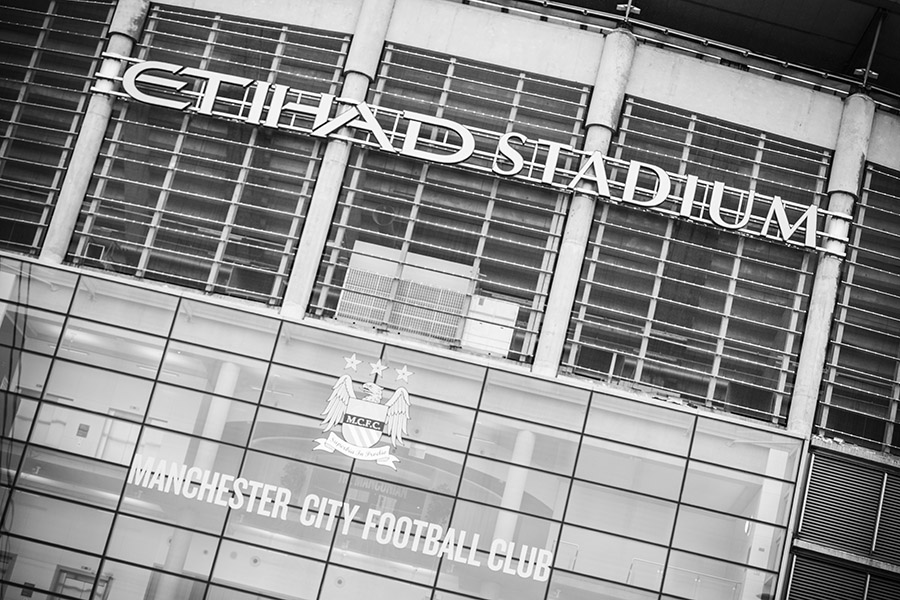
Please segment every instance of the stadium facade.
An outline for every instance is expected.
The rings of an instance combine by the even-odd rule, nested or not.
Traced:
[[[900,90],[874,86],[878,37],[898,28],[895,2],[872,2],[879,26],[860,64],[814,69],[639,19],[633,3],[591,10],[545,2],[417,0],[171,0],[28,0],[1,6],[0,279],[2,382],[0,593],[4,598],[138,599],[645,600],[898,600],[900,590]]]

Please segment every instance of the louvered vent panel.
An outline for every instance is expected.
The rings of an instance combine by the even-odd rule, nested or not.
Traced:
[[[870,555],[881,491],[882,475],[850,462],[846,462],[818,453],[813,463],[799,537],[806,540],[817,542],[832,548],[865,555]]]
[[[875,554],[878,558],[900,565],[900,476],[889,475],[886,486],[878,534],[876,543]],[[898,585],[895,599],[900,600],[900,585]]]
[[[886,578],[877,576],[872,576],[870,580],[868,594],[865,600],[900,600],[900,577],[894,580],[890,580]]]
[[[796,556],[790,584],[790,591],[787,600],[864,600],[866,581],[866,574],[832,564],[821,562],[802,556]]]

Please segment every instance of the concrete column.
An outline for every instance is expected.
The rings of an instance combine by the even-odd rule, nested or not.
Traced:
[[[520,510],[526,486],[528,473],[527,469],[510,465],[500,504],[500,509]],[[530,464],[532,459],[536,440],[535,434],[528,430],[522,430],[517,435],[512,455],[511,461],[518,464]],[[518,517],[517,513],[501,511],[498,516],[494,532],[494,539],[502,539],[508,541],[514,541]]]
[[[556,266],[532,369],[537,375],[556,376],[563,351],[572,308],[577,290],[595,210],[596,198],[592,195],[577,192],[571,200]],[[584,151],[607,153],[618,123],[624,99],[625,89],[632,66],[637,41],[627,29],[617,29],[606,36],[586,120],[587,128],[584,145]]]
[[[64,260],[104,137],[113,107],[114,97],[102,92],[113,91],[114,82],[104,79],[97,79],[95,86],[99,91],[93,94],[90,98],[60,191],[41,251],[40,259],[51,264],[60,264]],[[149,0],[119,0],[110,28],[107,52],[120,56],[129,56],[142,29],[149,8]],[[111,78],[121,75],[125,62],[115,58],[104,58],[97,73]]]
[[[294,318],[302,318],[306,313],[338,200],[344,175],[349,163],[351,147],[349,143],[338,139],[330,139],[326,148],[300,238],[293,267],[289,277],[281,309],[282,315]],[[375,78],[395,0],[364,0],[360,12],[344,70],[344,81],[340,97],[359,102],[365,101],[369,85]],[[345,129],[341,134],[350,135]]]
[[[820,255],[811,295],[804,334],[798,361],[797,373],[788,419],[788,430],[810,439],[825,362],[831,324],[835,311],[842,259],[844,253],[854,206],[859,194],[874,116],[875,108],[873,100],[862,94],[855,94],[845,99],[839,130],[837,143],[828,184],[829,203],[828,210],[834,214],[828,218],[826,228],[831,238],[826,243],[827,250]]]

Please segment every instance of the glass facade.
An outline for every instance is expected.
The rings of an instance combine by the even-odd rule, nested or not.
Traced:
[[[0,248],[32,254],[39,252],[78,133],[89,96],[93,73],[105,43],[105,34],[114,6],[113,0],[6,0],[0,8],[0,159]]]
[[[6,259],[2,260],[4,385],[3,436],[4,584],[8,593],[73,598],[336,598],[375,589],[384,597],[555,597],[572,594],[606,597],[740,598],[774,590],[802,448],[800,439],[698,414],[693,410],[652,404],[414,351],[94,276]],[[322,449],[322,415],[340,376],[409,392],[409,422],[403,445],[390,446],[395,466]],[[352,437],[345,420],[342,435]]]

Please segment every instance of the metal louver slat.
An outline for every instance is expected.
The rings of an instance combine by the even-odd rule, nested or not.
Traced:
[[[871,576],[866,600],[898,600],[900,597],[900,579],[891,580],[881,577]]]
[[[817,454],[813,463],[799,537],[806,540],[817,542],[832,548],[867,555],[871,554],[882,484],[882,475],[856,464],[839,460],[822,454]]]
[[[875,547],[875,555],[879,558],[900,564],[900,477],[891,474],[887,479]],[[900,584],[897,584],[894,598],[900,598]]]
[[[858,572],[831,564],[817,561],[803,556],[795,557],[788,600],[864,600],[866,585],[866,574]]]

